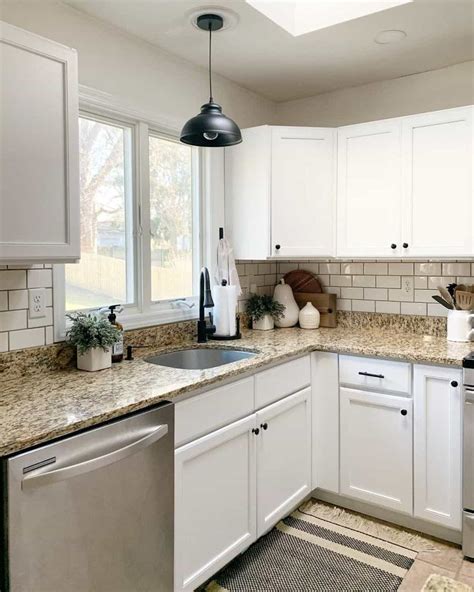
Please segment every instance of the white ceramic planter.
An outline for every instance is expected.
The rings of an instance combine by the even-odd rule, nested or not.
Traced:
[[[90,372],[97,371],[111,367],[111,348],[104,351],[102,348],[91,348],[83,354],[77,353],[77,369],[88,371]]]
[[[257,321],[253,320],[252,323],[252,328],[255,330],[261,330],[263,331],[275,329],[274,328],[275,325],[273,317],[269,314],[267,314]]]
[[[469,311],[457,310],[448,310],[447,329],[447,337],[448,341],[461,342],[467,342],[474,339],[474,330],[472,327],[472,321],[474,318],[474,313]]]

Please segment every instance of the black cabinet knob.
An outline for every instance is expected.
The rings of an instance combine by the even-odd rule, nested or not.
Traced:
[[[259,428],[254,428],[253,430],[252,428],[252,433],[255,433],[253,434],[258,435],[260,432]]]
[[[281,246],[280,244],[276,244],[275,247],[276,250],[280,250]]]
[[[268,425],[266,422],[260,425],[260,426],[263,430],[267,430],[268,429]]]
[[[404,247],[402,248],[406,248],[404,249],[408,248],[409,244],[408,246],[408,243],[404,242],[402,246]]]
[[[397,247],[398,246],[394,243],[391,244],[391,249],[396,249]]]
[[[455,388],[458,387],[458,382],[454,380],[455,381],[451,381],[451,386]]]
[[[401,415],[404,416],[406,416],[408,412],[406,409],[402,409],[401,411]]]

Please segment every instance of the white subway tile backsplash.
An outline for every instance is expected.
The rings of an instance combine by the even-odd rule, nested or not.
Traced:
[[[319,273],[333,275],[340,274],[341,272],[341,265],[338,263],[320,263],[319,266]]]
[[[376,276],[376,284],[378,288],[401,288],[401,279],[399,275],[390,275],[388,276]]]
[[[364,289],[360,288],[350,288],[348,287],[344,288],[345,287],[341,288],[341,298],[346,299],[356,299],[360,300],[364,299]]]
[[[364,274],[369,275],[388,275],[388,263],[364,263]]]
[[[466,276],[470,275],[470,267],[471,269],[470,263],[442,263],[442,276]]]
[[[340,299],[338,299],[337,304],[337,306],[338,310],[345,311],[351,311],[352,309],[352,300]]]
[[[14,350],[44,345],[45,343],[45,331],[43,327],[39,328],[29,329],[14,331],[10,332],[9,340],[10,346],[10,350]]]
[[[9,292],[9,309],[11,310],[28,309],[28,290],[14,290]]]
[[[334,287],[333,286],[325,288],[324,292],[331,294],[335,294],[339,299],[341,296],[341,288],[339,287]]]
[[[427,304],[427,315],[430,316],[442,316],[446,317],[448,312],[448,310],[441,305],[437,303],[434,302],[430,304]]]
[[[45,329],[45,343],[48,344],[52,344],[54,341],[54,337],[53,326],[47,326]]]
[[[393,314],[400,314],[400,302],[380,301],[376,301],[376,312],[380,313]]]
[[[8,346],[8,332],[4,332],[0,333],[0,352],[4,352],[8,351],[9,347]]]
[[[414,288],[417,289],[426,289],[427,287],[427,283],[428,281],[426,276],[415,276],[414,279]]]
[[[268,274],[272,272],[272,264],[270,263],[259,263],[258,266],[258,274]]]
[[[341,265],[341,272],[342,274],[351,275],[360,275],[364,273],[364,267],[363,263],[344,263],[342,264]]]
[[[0,311],[3,311],[8,310],[8,293],[7,291],[3,291],[1,292],[0,293]]]
[[[430,303],[434,302],[432,298],[432,296],[438,294],[438,290],[431,290],[427,289],[429,290],[415,290],[415,301],[418,302],[423,302]]]
[[[370,300],[353,300],[352,303],[352,311],[361,312],[375,312],[375,302]]]
[[[28,288],[52,287],[52,270],[48,269],[33,269],[28,271]]]
[[[364,299],[375,300],[387,300],[388,298],[388,294],[387,289],[381,288],[365,288],[364,291]]]
[[[331,275],[330,278],[330,286],[346,287],[350,287],[352,284],[352,276],[350,275]]]
[[[319,264],[315,263],[305,263],[299,265],[299,269],[302,269],[308,271],[312,273],[317,274],[319,273]]]
[[[26,270],[2,270],[0,273],[0,290],[10,290],[21,289],[26,288]]]
[[[447,285],[456,281],[456,278],[451,276],[430,276],[426,279],[428,280],[427,284],[427,288],[431,290],[437,290],[439,286],[446,287]]]
[[[8,311],[0,313],[0,331],[13,331],[18,329],[22,329],[27,327],[27,314],[25,310],[18,311]]]
[[[420,315],[425,316],[427,313],[427,305],[423,303],[413,303],[401,302],[401,314],[410,315]]]
[[[414,274],[417,275],[429,275],[433,276],[437,275],[441,275],[442,271],[441,270],[441,263],[424,262],[422,263],[415,263]]]
[[[372,275],[371,276],[363,275],[355,275],[352,279],[354,288],[355,287],[375,287],[376,285],[376,276]]]
[[[405,275],[413,275],[413,263],[389,263],[389,275],[396,275],[400,276]]]

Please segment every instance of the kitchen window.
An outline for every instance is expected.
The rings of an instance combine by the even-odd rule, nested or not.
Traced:
[[[80,116],[81,258],[80,263],[55,266],[55,340],[64,338],[67,313],[78,311],[88,312],[114,304],[122,304],[125,308],[120,318],[127,328],[138,327],[193,318],[197,315],[197,278],[201,263],[200,198],[200,161],[198,148],[181,144],[175,136],[164,133],[145,121],[125,117],[120,119],[83,110]]]

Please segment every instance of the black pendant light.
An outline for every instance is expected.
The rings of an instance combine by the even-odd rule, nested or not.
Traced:
[[[231,146],[242,142],[241,131],[234,121],[224,115],[221,106],[214,102],[212,94],[212,72],[211,68],[212,32],[220,30],[223,26],[223,20],[221,16],[213,14],[205,14],[198,17],[197,22],[198,27],[209,32],[209,83],[210,93],[209,102],[201,107],[201,113],[186,122],[181,132],[180,138],[181,142],[195,146],[216,147],[220,147]]]

